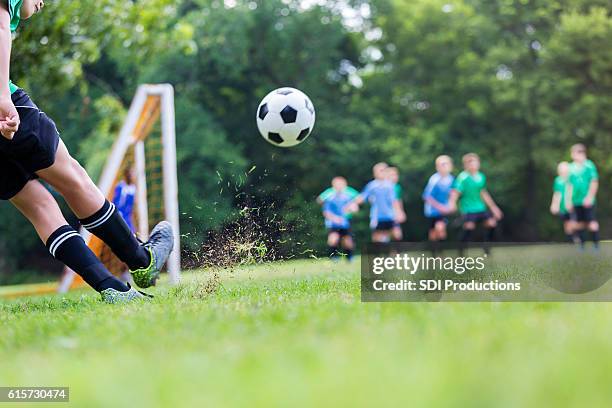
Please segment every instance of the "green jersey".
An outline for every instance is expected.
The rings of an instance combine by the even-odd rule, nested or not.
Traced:
[[[461,195],[459,201],[459,207],[462,214],[472,214],[486,211],[487,207],[481,196],[481,192],[486,188],[486,178],[483,173],[479,172],[473,175],[464,170],[456,178],[454,189],[458,191]]]
[[[396,183],[394,186],[394,190],[396,198],[396,199],[401,200],[402,200],[402,196],[403,192],[402,187],[398,184],[400,183]]]
[[[15,32],[19,24],[20,20],[20,11],[22,4],[23,0],[8,0],[7,3],[10,19],[10,28],[11,32]],[[18,88],[9,78],[9,89],[11,94],[15,92]]]
[[[318,196],[318,199],[323,202],[325,201],[332,196],[335,192],[335,190],[331,187],[329,187]],[[358,196],[359,192],[353,188],[349,186],[345,190],[351,198],[354,198]]]
[[[598,172],[594,163],[590,160],[586,160],[583,164],[571,163],[569,170],[570,172],[568,181],[572,187],[572,203],[576,206],[582,206],[584,200],[588,194],[591,183],[598,180]]]
[[[567,210],[565,205],[566,195],[567,179],[562,178],[561,176],[557,176],[554,181],[553,187],[553,191],[560,194],[561,200],[560,198],[560,203],[559,212],[562,214],[567,214]]]

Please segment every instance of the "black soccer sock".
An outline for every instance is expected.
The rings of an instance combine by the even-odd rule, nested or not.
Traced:
[[[463,229],[461,240],[463,242],[469,242],[471,241],[472,233],[473,230],[465,229]]]
[[[328,250],[329,258],[334,258],[338,257],[338,247],[336,246],[328,246]]]
[[[592,236],[592,240],[594,245],[596,248],[599,247],[600,236],[599,235],[599,231],[597,230],[598,231],[593,231],[591,232]]]
[[[568,243],[572,243],[572,245],[575,241],[574,240],[574,235],[572,234],[566,234],[565,237],[566,235],[566,240]]]
[[[353,256],[353,249],[344,249],[343,251],[346,255],[348,261],[352,260]]]
[[[121,291],[126,291],[130,289],[118,279],[111,274],[85,243],[77,231],[68,225],[59,228],[50,235],[46,243],[47,248],[54,258],[62,262],[78,274],[93,288],[99,292],[108,288],[112,288]]]
[[[112,203],[105,201],[103,207],[93,215],[84,219],[80,220],[83,227],[106,243],[117,257],[123,262],[127,264],[130,270],[134,270],[147,267],[150,262],[150,256],[148,252],[138,241],[123,218],[118,212]]]
[[[585,230],[579,230],[577,233],[577,234],[579,238],[581,247],[584,247],[585,245],[586,239],[586,235]]]
[[[496,229],[495,227],[491,228],[487,228],[486,231],[485,236],[485,240],[489,242],[494,241],[495,237],[495,233]]]

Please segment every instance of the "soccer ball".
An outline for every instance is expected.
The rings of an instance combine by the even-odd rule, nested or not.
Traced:
[[[311,133],[315,123],[315,109],[309,97],[302,92],[293,88],[285,87],[273,91],[266,96],[261,102],[257,110],[256,118],[258,128],[263,138],[273,145],[281,147],[289,147],[297,145],[303,142]]]

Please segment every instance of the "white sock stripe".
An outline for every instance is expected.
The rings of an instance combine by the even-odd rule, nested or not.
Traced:
[[[66,231],[54,239],[54,240],[49,246],[49,250],[51,253],[51,251],[59,240],[71,233],[76,232],[74,231]]]
[[[75,231],[69,231],[65,233],[56,238],[50,246],[49,250],[53,257],[55,257],[55,254],[60,245],[64,243],[67,240],[73,237],[80,237],[80,235]]]
[[[104,215],[97,220],[94,221],[88,224],[82,224],[83,227],[87,229],[94,228],[95,228],[101,225],[105,222],[111,217],[113,212],[115,208],[114,204],[111,203],[108,210],[106,211]]]

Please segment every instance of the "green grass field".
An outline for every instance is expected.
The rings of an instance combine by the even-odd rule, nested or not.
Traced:
[[[89,407],[224,406],[450,406],[488,407],[549,406],[610,407],[610,374],[612,370],[612,305],[605,303],[416,303],[364,304],[360,302],[359,264],[333,264],[327,261],[300,261],[239,269],[215,276],[210,272],[190,273],[179,288],[158,287],[153,302],[116,306],[103,304],[92,291],[81,291],[65,296],[0,301],[0,386],[70,386],[72,405]]]

